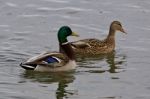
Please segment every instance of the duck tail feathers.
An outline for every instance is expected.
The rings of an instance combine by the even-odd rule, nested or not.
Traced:
[[[25,63],[21,63],[20,66],[25,69],[28,70],[34,70],[36,68],[37,64],[33,64]]]

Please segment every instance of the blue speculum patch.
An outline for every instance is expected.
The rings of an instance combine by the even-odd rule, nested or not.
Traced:
[[[57,58],[52,57],[49,57],[44,60],[48,63],[60,62],[56,59]]]

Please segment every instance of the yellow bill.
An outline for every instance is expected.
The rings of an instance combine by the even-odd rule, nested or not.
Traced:
[[[79,35],[77,33],[73,32],[72,32],[71,36],[74,36],[79,37]]]

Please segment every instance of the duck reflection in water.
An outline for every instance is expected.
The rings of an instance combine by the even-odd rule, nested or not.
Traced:
[[[68,98],[68,97],[73,95],[76,94],[77,91],[75,90],[66,90],[66,88],[70,86],[69,85],[71,82],[72,84],[75,79],[74,75],[74,71],[70,72],[64,72],[50,73],[46,72],[48,73],[43,72],[27,71],[25,71],[23,75],[23,77],[27,79],[31,79],[31,82],[35,82],[36,81],[42,83],[49,84],[58,83],[58,88],[56,90],[56,99],[61,99]]]
[[[106,54],[104,54],[96,56],[89,57],[83,58],[85,57],[80,57],[80,56],[77,58],[79,66],[80,66],[82,71],[82,69],[85,70],[86,68],[87,72],[94,73],[102,73],[106,72],[113,73],[118,73],[124,71],[124,67],[126,64],[125,65],[126,61],[126,55],[118,53],[117,54],[114,50],[113,52]],[[109,69],[108,67],[109,65]]]
[[[67,98],[70,96],[75,94],[77,92],[74,90],[68,90],[64,89],[67,88],[69,83],[73,83],[69,81],[70,82],[66,81],[62,81],[58,83],[58,87],[56,91],[56,99],[64,99],[64,97]]]
[[[126,56],[121,54],[120,55],[116,55],[116,54],[117,53],[113,52],[109,54],[108,54],[106,58],[106,62],[109,64],[110,70],[109,68],[108,72],[113,73],[117,73],[121,72],[116,70],[120,70],[123,69],[123,65],[126,61]],[[119,59],[119,60],[118,61],[118,59]]]

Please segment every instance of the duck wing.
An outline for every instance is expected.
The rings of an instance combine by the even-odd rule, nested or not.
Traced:
[[[71,42],[71,46],[75,48],[87,48],[91,46],[88,44],[88,43],[81,40],[79,41]]]
[[[89,48],[95,46],[100,47],[98,48],[105,47],[106,47],[105,41],[103,41],[96,39],[82,39],[84,40],[74,41],[76,42],[71,42],[71,45],[75,48],[84,49],[85,48]]]
[[[38,65],[43,66],[47,66],[51,68],[55,68],[60,67],[65,65],[69,60],[67,56],[61,53],[57,52],[52,52],[54,53],[50,52],[45,52],[47,53],[43,53],[37,56],[31,58],[26,61],[28,62],[22,63],[21,64],[21,65],[23,68],[30,67],[34,68]]]

